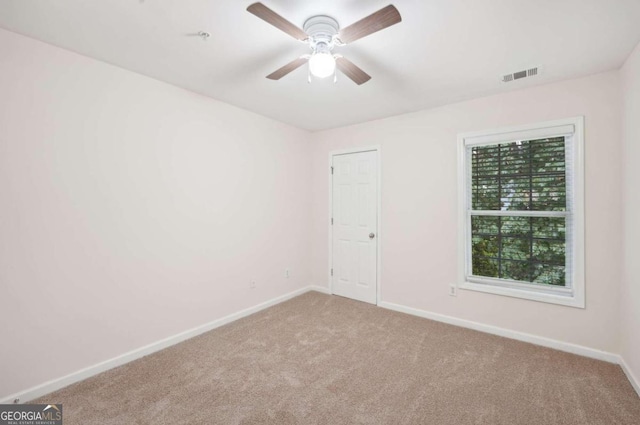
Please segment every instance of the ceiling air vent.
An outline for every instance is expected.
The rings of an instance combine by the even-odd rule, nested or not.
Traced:
[[[516,72],[502,76],[502,82],[506,82],[505,83],[529,77],[535,76],[539,74],[539,67],[534,67],[532,68]]]

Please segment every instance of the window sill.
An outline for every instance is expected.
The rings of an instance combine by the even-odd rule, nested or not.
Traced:
[[[520,289],[498,286],[486,283],[478,283],[465,281],[457,286],[462,289],[506,296],[535,301],[561,305],[585,309],[584,297],[580,297],[575,294],[571,295],[549,294],[551,293],[539,292],[534,290]]]

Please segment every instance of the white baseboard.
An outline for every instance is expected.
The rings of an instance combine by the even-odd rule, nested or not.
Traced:
[[[330,294],[331,293],[329,288],[327,287],[320,286],[316,285],[311,285],[309,288],[310,290],[326,294]]]
[[[382,302],[377,305],[384,308],[440,322],[471,329],[495,335],[530,343],[566,352],[612,363],[619,365],[625,374],[640,398],[640,380],[633,373],[623,358],[619,355],[587,347],[511,330],[462,319],[396,304],[386,302]]]
[[[211,330],[260,311],[310,291],[315,291],[329,295],[330,290],[326,287],[312,285],[286,294],[178,334],[145,346],[62,377],[41,384],[0,399],[0,404],[12,403],[17,398],[23,403],[37,398],[72,384],[166,348]],[[404,306],[386,302],[380,302],[379,307],[462,327],[539,345],[620,365],[634,388],[640,397],[640,382],[633,374],[622,358],[618,355],[586,347],[515,331]]]
[[[440,314],[396,304],[385,302],[378,303],[380,307],[428,319],[504,337],[534,344],[558,350],[612,363],[619,363],[619,356],[615,354],[574,344],[502,328]]]
[[[13,403],[16,398],[21,403],[27,402],[98,374],[169,347],[239,319],[243,318],[312,290],[323,292],[323,288],[310,286],[286,294],[205,324],[142,347],[59,378],[48,381],[36,386],[5,397],[0,399],[0,404]]]
[[[625,361],[620,355],[619,357],[619,362],[618,362],[625,374],[629,380],[632,386],[635,390],[639,397],[640,397],[640,380],[636,378],[628,365]]]

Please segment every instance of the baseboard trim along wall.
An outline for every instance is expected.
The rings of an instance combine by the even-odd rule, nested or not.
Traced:
[[[193,328],[110,359],[62,377],[41,384],[0,399],[0,404],[12,403],[18,398],[20,403],[24,403],[98,374],[130,362],[174,345],[224,325],[255,313],[310,291],[314,290],[327,293],[320,288],[309,286],[272,299],[197,327]]]
[[[116,367],[120,366],[153,353],[255,313],[310,291],[315,291],[330,295],[330,290],[326,287],[312,285],[283,295],[213,321],[137,349],[62,377],[52,380],[31,388],[0,399],[0,404],[13,403],[14,399],[19,399],[21,404]],[[387,302],[379,302],[379,307],[428,319],[534,344],[612,363],[619,364],[640,397],[640,384],[622,357],[618,355],[582,346],[475,322]]]
[[[640,380],[635,376],[634,375],[628,365],[621,356],[620,358],[619,356],[619,362],[618,362],[633,387],[640,398]]]
[[[621,367],[635,390],[640,397],[640,383],[633,374],[623,358],[619,355],[587,347],[520,332],[467,320],[392,303],[386,302],[382,302],[377,305],[383,308],[453,325],[475,330],[507,338],[521,341],[578,355],[617,364]]]
[[[388,309],[449,324],[500,336],[554,349],[612,363],[618,363],[619,356],[615,354],[574,344],[564,342],[521,332],[506,329],[473,321],[462,319],[405,306],[382,301],[378,306]]]
[[[326,294],[331,294],[329,288],[321,286],[313,285],[309,287],[309,290],[318,292]]]

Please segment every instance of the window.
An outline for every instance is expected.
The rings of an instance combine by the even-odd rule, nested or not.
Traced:
[[[583,118],[576,118],[516,128],[481,132],[459,136],[460,191],[460,233],[459,248],[460,288],[584,308]]]

